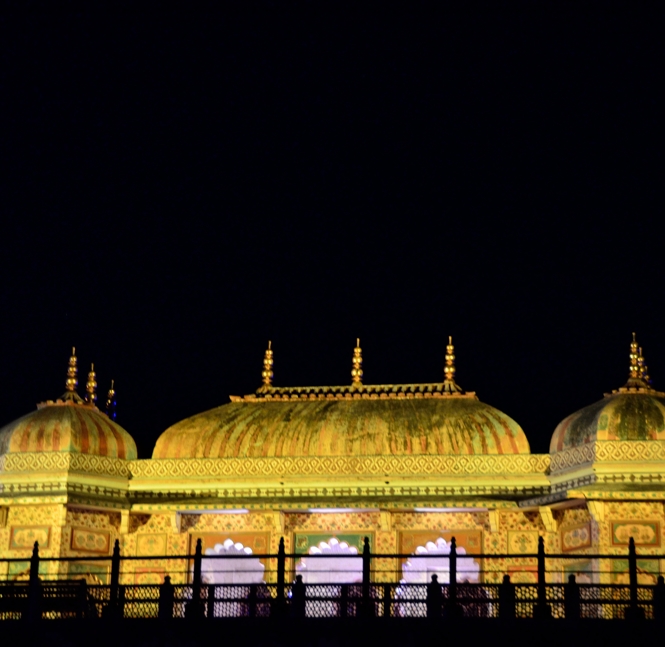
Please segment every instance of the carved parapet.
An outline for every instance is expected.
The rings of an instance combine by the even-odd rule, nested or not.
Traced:
[[[24,452],[7,454],[0,457],[0,472],[4,473],[31,472],[74,472],[99,474],[129,478],[130,474],[129,461],[122,459],[86,454],[63,452]]]
[[[131,472],[136,479],[166,479],[194,477],[208,477],[245,478],[249,477],[346,476],[420,475],[428,477],[435,476],[514,476],[543,475],[547,472],[550,462],[549,455],[535,454],[522,454],[504,455],[487,455],[336,456],[310,457],[225,458],[159,459],[131,461]]]
[[[619,463],[644,464],[650,468],[665,461],[665,441],[653,441],[599,441],[568,449],[552,454],[551,471],[553,475],[578,469],[582,467],[604,463]]]

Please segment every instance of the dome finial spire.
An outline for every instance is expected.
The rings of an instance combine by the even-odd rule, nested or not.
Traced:
[[[630,362],[629,369],[629,377],[626,388],[650,389],[650,380],[642,349],[639,345],[636,339],[636,335],[633,331],[629,357]]]
[[[91,363],[91,368],[88,377],[86,385],[86,400],[90,405],[94,406],[96,405],[97,397],[96,388],[97,390],[96,374],[94,370],[94,363]]]
[[[643,355],[643,351],[642,347],[639,347],[638,352],[639,352],[638,363],[640,370],[640,378],[644,380],[649,386],[651,382],[648,372],[648,368],[646,364],[645,359]]]
[[[71,393],[75,393],[78,385],[77,374],[78,371],[77,366],[77,362],[76,351],[75,347],[72,347],[72,353],[69,360],[67,374],[66,387],[66,391]]]
[[[636,340],[636,334],[634,331],[632,334],[632,341],[630,345],[630,349],[629,360],[630,358],[629,377],[632,379],[637,379],[640,377],[639,372],[639,359],[638,344]]]
[[[69,359],[68,366],[66,384],[66,390],[61,399],[66,402],[73,402],[80,404],[84,402],[77,392],[76,389],[78,385],[77,374],[78,373],[76,351],[75,347],[72,347],[72,353]]]
[[[269,389],[272,385],[272,381],[274,376],[272,368],[273,366],[273,352],[271,348],[271,342],[269,339],[268,344],[268,348],[265,352],[263,363],[263,369],[262,373],[263,387],[265,389]]]
[[[446,350],[444,372],[445,377],[444,382],[444,391],[450,393],[458,393],[463,390],[456,384],[455,379],[456,368],[455,367],[455,361],[454,346],[452,342],[452,336],[449,336],[448,343]]]
[[[362,350],[360,346],[360,341],[357,337],[356,347],[354,348],[354,352],[352,362],[353,367],[351,372],[352,378],[352,384],[353,386],[362,384],[363,371],[362,370]]]
[[[116,393],[114,389],[114,381],[112,378],[111,383],[111,387],[107,393],[106,410],[106,414],[111,420],[115,420],[117,415],[116,408]]]

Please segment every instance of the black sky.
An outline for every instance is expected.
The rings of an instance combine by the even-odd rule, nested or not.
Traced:
[[[120,422],[137,440],[141,457],[148,457],[159,433],[181,418],[226,402],[229,394],[251,393],[259,384],[263,351],[269,338],[275,349],[275,380],[278,385],[348,384],[354,338],[361,337],[367,383],[440,381],[447,334],[456,342],[459,384],[518,420],[536,451],[545,451],[557,421],[626,381],[629,334],[636,330],[657,387],[665,388],[665,336],[663,332],[663,40],[658,16],[626,4],[469,4],[442,12],[402,5],[401,12],[317,3],[182,4],[174,10],[146,2],[139,5],[12,2],[1,4],[0,77],[1,338],[0,425],[30,411],[36,402],[62,394],[70,346],[76,344],[81,362],[80,392],[89,361],[95,361],[102,392],[116,378]]]

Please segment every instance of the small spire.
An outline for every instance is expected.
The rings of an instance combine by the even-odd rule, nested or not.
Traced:
[[[455,361],[454,346],[452,343],[452,336],[449,336],[448,344],[446,347],[444,373],[445,377],[444,382],[444,391],[451,393],[458,393],[463,390],[455,383],[455,372],[456,374]]]
[[[61,399],[66,402],[73,402],[81,405],[84,401],[78,394],[76,390],[78,385],[77,374],[78,373],[76,351],[75,347],[72,347],[72,354],[69,359],[68,366],[66,384],[66,390]]]
[[[360,346],[359,338],[357,338],[357,342],[354,351],[352,362],[353,367],[351,372],[352,378],[352,385],[361,385],[362,383],[363,372],[362,369],[362,350]]]
[[[264,388],[268,389],[272,386],[272,382],[274,375],[272,368],[273,366],[273,352],[271,348],[271,340],[268,343],[268,348],[265,352],[264,356],[263,365],[262,377]]]
[[[66,388],[67,392],[75,393],[78,385],[77,374],[78,371],[77,366],[77,362],[76,351],[75,347],[72,347],[72,354],[69,360],[68,368],[67,373]]]
[[[116,410],[116,393],[114,389],[114,380],[111,380],[111,387],[108,392],[107,396],[106,407],[106,414],[111,420],[115,420],[117,415]]]
[[[88,379],[86,385],[86,391],[87,393],[86,400],[89,404],[95,406],[97,399],[96,388],[97,390],[96,374],[94,370],[94,363],[91,363],[91,369],[88,375]]]
[[[632,332],[632,340],[630,346],[629,361],[630,359],[629,370],[629,378],[626,384],[626,388],[650,389],[650,379],[648,375],[648,371],[642,349],[639,345],[636,339],[636,334]]]
[[[634,331],[632,334],[632,341],[630,345],[630,352],[629,356],[630,362],[629,374],[630,378],[634,379],[638,379],[640,376],[638,343],[636,341],[636,334]]]
[[[647,384],[651,385],[651,380],[648,374],[648,368],[645,361],[642,348],[640,346],[639,351],[639,356],[638,361],[640,368],[640,378],[644,380]]]

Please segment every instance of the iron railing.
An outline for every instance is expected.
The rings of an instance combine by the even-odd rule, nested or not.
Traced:
[[[343,618],[482,618],[508,620],[527,618],[544,619],[604,619],[665,620],[665,580],[658,574],[665,555],[643,555],[639,558],[659,565],[652,570],[652,583],[645,583],[645,570],[639,568],[635,543],[631,537],[627,555],[581,554],[546,554],[542,537],[536,554],[516,555],[483,554],[459,556],[453,538],[449,554],[435,556],[445,567],[445,582],[437,581],[438,574],[422,571],[423,581],[417,584],[400,578],[400,561],[408,559],[417,564],[420,555],[373,554],[366,538],[362,554],[353,559],[362,560],[362,569],[355,572],[356,582],[305,583],[294,567],[303,554],[286,554],[282,538],[277,555],[205,555],[205,559],[241,560],[259,558],[277,568],[266,573],[264,583],[215,584],[206,582],[202,567],[202,544],[199,538],[194,555],[160,556],[152,559],[175,565],[171,571],[178,583],[167,574],[161,582],[152,584],[128,583],[126,575],[132,572],[128,565],[147,558],[122,556],[116,540],[112,556],[84,558],[86,562],[111,562],[108,583],[96,583],[67,575],[61,578],[39,575],[42,566],[55,564],[57,572],[68,573],[65,563],[80,561],[80,557],[40,558],[37,541],[30,559],[27,579],[0,580],[0,619],[111,618],[193,619],[294,617]],[[599,564],[627,566],[627,582],[599,582],[622,568],[593,571],[583,584],[560,568],[563,561],[582,558]],[[515,571],[503,573],[495,560],[517,560],[527,569],[534,582],[514,582]],[[467,581],[461,560],[471,558],[485,566],[494,559],[494,566],[482,569],[477,581]],[[349,556],[331,554],[316,559],[337,559]],[[10,559],[5,566],[26,560]],[[546,569],[548,559],[555,567]],[[178,573],[176,564],[186,567]],[[398,565],[393,571],[386,564]]]

